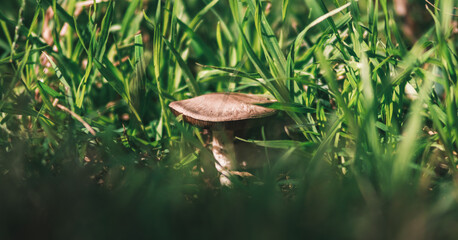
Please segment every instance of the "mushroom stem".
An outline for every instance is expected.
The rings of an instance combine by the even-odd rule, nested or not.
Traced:
[[[233,170],[236,169],[236,161],[235,156],[233,138],[234,140],[234,135],[233,131],[227,130],[218,130],[212,130],[213,139],[212,144],[212,150],[214,157],[217,162],[215,164],[216,169],[221,173],[220,177],[220,181],[221,185],[228,186],[232,184],[229,178]]]

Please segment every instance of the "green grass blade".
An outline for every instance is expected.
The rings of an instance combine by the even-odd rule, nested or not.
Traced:
[[[299,113],[315,113],[316,111],[316,109],[307,107],[301,104],[293,103],[285,103],[277,102],[273,102],[271,103],[266,103],[256,104],[264,107],[278,110],[283,111]]]
[[[308,147],[316,145],[315,143],[311,142],[302,142],[291,140],[259,140],[245,139],[237,137],[235,138],[238,140],[248,143],[252,143],[258,146],[266,147],[267,148],[271,148],[286,149],[293,148]]]
[[[287,14],[288,7],[289,3],[289,0],[282,0],[282,21],[284,22],[286,18]]]
[[[298,35],[295,40],[295,51],[297,52],[304,39],[305,36],[310,29],[324,21],[329,18],[339,13],[350,6],[351,4],[352,3],[348,3],[323,15],[314,20],[314,21],[305,27]]]
[[[405,126],[402,140],[397,149],[397,154],[393,165],[392,176],[393,189],[395,189],[401,185],[407,184],[407,179],[409,179],[410,173],[409,174],[410,167],[409,167],[417,151],[417,147],[418,137],[420,131],[422,127],[423,116],[422,112],[424,112],[423,106],[429,99],[430,94],[433,80],[432,82],[431,76],[427,74],[419,93],[419,97],[413,104],[410,109],[409,113],[409,117]]]
[[[29,58],[29,57],[31,46],[29,48],[25,50],[25,53],[24,57],[20,63],[17,70],[16,71],[13,78],[11,79],[10,83],[7,87],[6,91],[4,91],[4,94],[0,102],[0,110],[2,109],[4,105],[7,101],[6,100],[13,92],[13,90],[16,84],[20,81],[21,81],[22,76],[21,76],[24,69]]]
[[[110,0],[109,4],[107,8],[105,16],[103,17],[100,32],[97,43],[97,49],[95,55],[95,56],[97,60],[102,61],[107,45],[110,27],[113,20],[114,1]]]
[[[199,90],[198,84],[186,63],[184,61],[181,56],[168,40],[164,38],[163,40],[164,42],[168,47],[174,56],[179,65],[185,74],[187,78],[186,77],[186,82],[193,96],[198,96],[200,91]]]
[[[280,48],[278,41],[265,16],[262,10],[261,3],[255,0],[248,0],[247,2],[250,10],[254,15],[254,20],[259,40],[262,39],[261,44],[263,48],[265,55],[268,59],[268,62],[271,67],[271,70],[276,74],[277,80],[279,84],[283,84],[285,80],[286,72],[286,59],[283,53]]]
[[[142,116],[144,111],[144,106],[147,104],[144,104],[146,91],[146,67],[144,62],[143,47],[142,34],[136,34],[134,41],[134,67],[135,71],[131,79],[128,90],[130,98],[132,104],[136,109],[138,113]]]
[[[129,31],[129,27],[132,23],[132,19],[134,18],[135,12],[137,8],[141,3],[141,1],[139,0],[133,0],[129,5],[125,12],[123,16],[123,20],[121,24],[121,28],[120,31],[121,35],[120,39],[121,41],[125,39],[126,38]]]
[[[106,67],[101,64],[98,60],[94,60],[94,64],[97,69],[108,82],[118,94],[122,97],[127,101],[129,101],[128,95],[126,92],[123,80],[118,77],[120,76],[118,76],[111,71],[110,67]]]

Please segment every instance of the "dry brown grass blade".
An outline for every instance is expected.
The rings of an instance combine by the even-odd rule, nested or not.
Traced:
[[[96,133],[94,129],[85,121],[77,114],[66,107],[60,104],[58,104],[58,99],[57,99],[53,102],[53,106],[54,106],[60,109],[65,112],[69,113],[72,116],[77,120],[82,123],[85,128],[94,136],[96,135]]]

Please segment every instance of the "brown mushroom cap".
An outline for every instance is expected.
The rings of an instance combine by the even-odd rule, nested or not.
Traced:
[[[178,115],[182,114],[184,120],[194,125],[205,128],[211,127],[215,125],[223,125],[228,126],[235,123],[246,120],[262,118],[274,114],[275,110],[256,105],[256,103],[267,103],[276,101],[264,96],[239,93],[211,93],[185,100],[177,101],[170,103],[169,106],[173,113],[178,116]]]

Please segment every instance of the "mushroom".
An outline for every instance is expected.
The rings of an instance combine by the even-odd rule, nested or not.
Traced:
[[[212,133],[213,138],[212,143],[212,151],[216,161],[215,166],[220,174],[220,183],[227,186],[231,184],[229,177],[234,173],[237,166],[234,149],[234,130],[243,128],[249,122],[256,121],[260,119],[274,114],[275,110],[256,105],[256,103],[267,103],[275,101],[267,97],[258,95],[238,93],[211,93],[185,100],[170,102],[169,107],[176,116],[181,115],[186,122],[199,127],[209,129]]]

